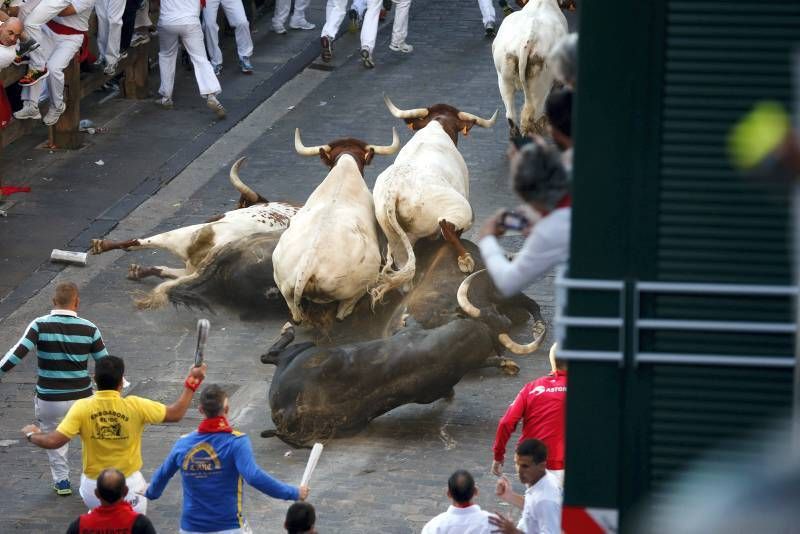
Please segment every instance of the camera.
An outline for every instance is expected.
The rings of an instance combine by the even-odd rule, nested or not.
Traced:
[[[505,211],[502,216],[500,224],[506,229],[511,230],[521,231],[525,229],[530,225],[530,221],[524,216],[513,211]]]

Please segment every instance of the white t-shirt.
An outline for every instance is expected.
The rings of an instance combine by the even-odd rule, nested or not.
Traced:
[[[3,69],[7,67],[12,63],[16,56],[16,45],[12,46],[0,45],[0,69]]]
[[[200,23],[200,15],[201,7],[200,0],[161,0],[158,23],[161,25],[192,25]]]
[[[421,534],[489,534],[491,531],[491,526],[488,519],[491,514],[483,510],[477,505],[474,504],[465,508],[459,508],[451,505],[446,512],[440,514],[429,521],[422,529]]]
[[[562,494],[555,476],[547,472],[538,482],[525,491],[523,513],[517,528],[528,534],[561,534],[561,524]]]
[[[498,242],[495,236],[484,237],[479,243],[481,254],[490,275],[497,289],[506,297],[515,295],[543,276],[556,265],[568,261],[571,220],[571,207],[557,208],[534,224],[533,229],[526,239],[520,251],[512,262],[505,258],[505,252]]]
[[[57,16],[52,19],[55,22],[79,31],[89,31],[89,22],[96,0],[71,0],[69,3],[75,8],[76,14],[68,16]]]

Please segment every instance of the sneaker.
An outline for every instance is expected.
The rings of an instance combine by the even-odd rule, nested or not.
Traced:
[[[21,109],[13,113],[14,118],[19,120],[32,119],[41,119],[41,115],[37,105],[31,101],[24,101]]]
[[[30,86],[34,85],[49,75],[48,71],[46,68],[42,70],[33,69],[29,69],[25,76],[19,80],[19,86]]]
[[[504,17],[506,17],[514,13],[514,9],[512,8],[506,3],[506,4],[502,6],[502,10]]]
[[[493,22],[489,22],[485,24],[485,34],[487,38],[494,38],[496,32],[495,29],[495,25]]]
[[[330,62],[332,59],[332,46],[330,37],[323,36],[320,41],[321,43],[321,57],[324,62]]]
[[[66,109],[66,104],[62,102],[61,106],[57,107],[51,105],[48,111],[43,119],[43,123],[48,126],[52,126],[57,123],[60,117]],[[68,480],[66,485],[69,485]]]
[[[98,56],[96,60],[92,63],[92,66],[96,68],[102,68],[105,64],[105,60],[102,56]]]
[[[58,495],[63,496],[67,496],[72,494],[71,484],[67,479],[54,483],[53,488]]]
[[[287,33],[286,28],[282,25],[273,25],[273,30],[276,34],[283,35]]]
[[[127,49],[123,51],[122,50],[119,56],[119,60],[122,60],[127,58],[128,56],[128,51]]]
[[[370,50],[366,48],[362,49],[360,54],[364,67],[370,69],[375,67],[375,63]]]
[[[213,68],[215,76],[220,76],[222,73],[223,69],[223,65],[221,64],[216,64],[218,65],[213,65]]]
[[[137,47],[150,42],[151,38],[148,32],[136,32],[132,38],[130,46],[133,47]]]
[[[405,42],[402,42],[398,44],[393,43],[389,45],[390,50],[407,54],[413,52],[413,46]]]
[[[22,56],[18,55],[14,58],[13,63],[16,66],[26,65],[29,64],[30,58],[27,56]]]
[[[218,119],[224,119],[226,115],[226,111],[222,105],[214,94],[210,94],[205,97],[207,107],[213,111],[216,115]]]
[[[155,99],[154,102],[157,105],[165,109],[173,109],[174,105],[173,101],[170,97],[166,97],[162,96],[162,97]]]
[[[39,48],[40,44],[33,38],[30,38],[24,41],[20,40],[17,53],[19,56],[23,56]]]
[[[108,76],[111,76],[115,74],[117,69],[117,63],[110,63],[105,66],[103,70],[103,73]]]
[[[316,25],[306,20],[304,20],[297,22],[289,22],[289,28],[297,30],[312,30],[316,28]]]
[[[358,25],[359,19],[358,12],[354,9],[350,9],[348,12],[349,24],[348,31],[351,33],[356,33],[358,30]]]
[[[252,74],[254,70],[253,66],[250,62],[249,57],[243,56],[239,60],[240,69],[242,73],[247,74]]]

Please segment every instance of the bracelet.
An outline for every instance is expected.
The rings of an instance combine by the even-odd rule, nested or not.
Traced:
[[[196,392],[203,380],[199,380],[195,385],[191,381],[191,377],[187,377],[184,383],[184,387],[191,390],[192,392]]]

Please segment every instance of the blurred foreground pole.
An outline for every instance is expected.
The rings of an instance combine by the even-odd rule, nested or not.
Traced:
[[[800,456],[800,296],[796,296],[795,315],[798,328],[795,335],[794,399],[793,414],[793,448],[796,455]],[[795,285],[800,284],[800,176],[797,176],[794,185],[793,211],[794,221],[794,253]],[[794,51],[793,83],[794,91],[793,116],[794,130],[796,134],[800,134],[800,46]]]

